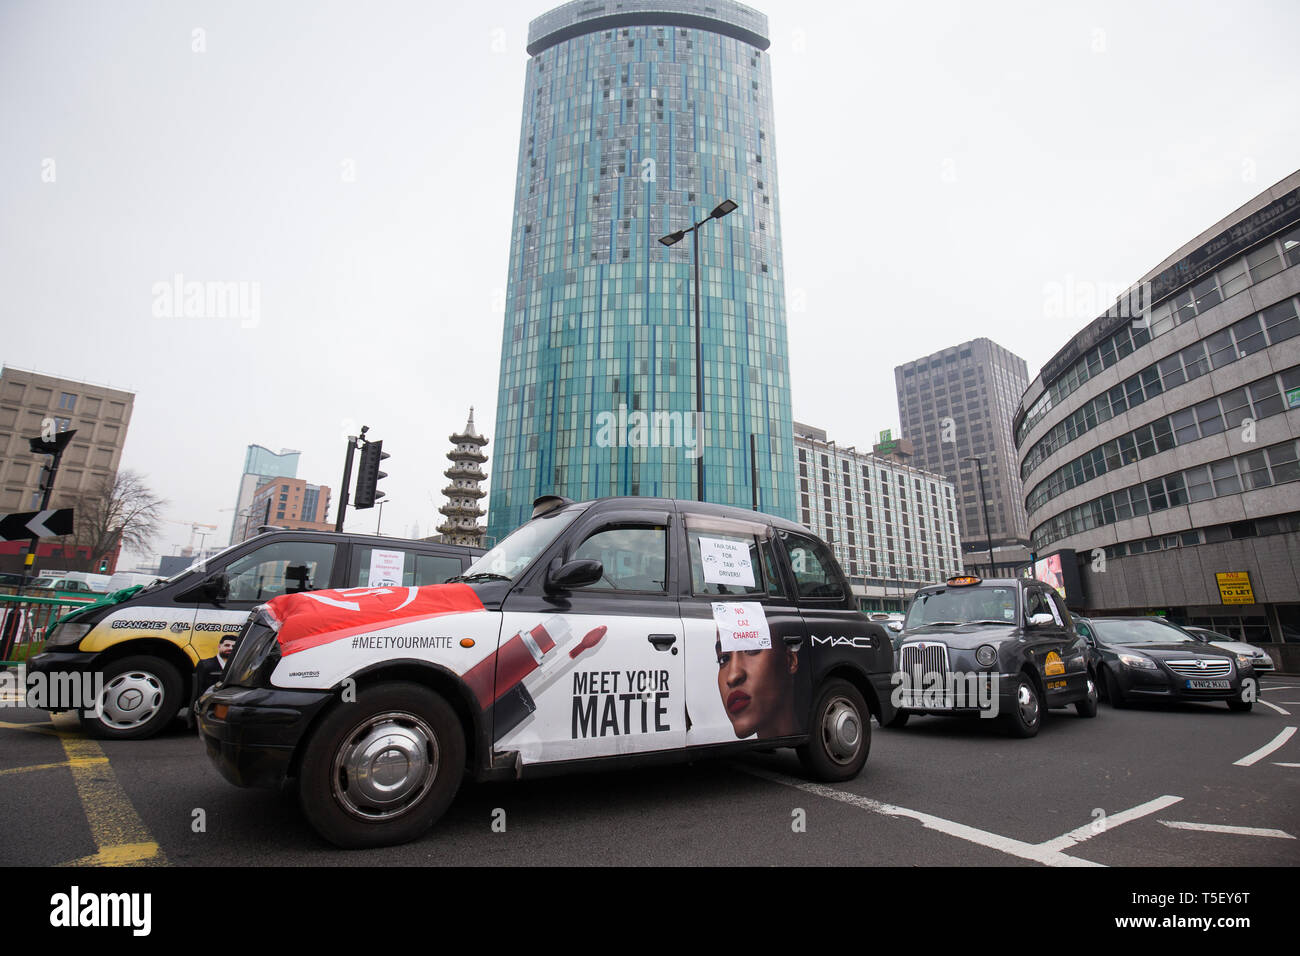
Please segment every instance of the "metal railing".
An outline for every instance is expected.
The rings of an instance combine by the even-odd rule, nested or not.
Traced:
[[[43,597],[0,593],[0,665],[25,661],[42,650],[49,627],[62,616],[78,608],[95,602],[101,595]]]

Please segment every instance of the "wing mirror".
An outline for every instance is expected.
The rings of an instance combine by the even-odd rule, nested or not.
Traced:
[[[217,603],[223,602],[228,598],[230,589],[229,580],[225,572],[219,570],[179,596],[177,600],[186,601],[211,601]]]
[[[1031,616],[1028,623],[1030,627],[1037,627],[1048,626],[1054,623],[1054,617],[1049,613],[1039,613]]]
[[[553,564],[547,573],[544,588],[549,593],[560,592],[583,587],[598,582],[604,574],[602,562],[596,560],[580,559],[557,566]]]

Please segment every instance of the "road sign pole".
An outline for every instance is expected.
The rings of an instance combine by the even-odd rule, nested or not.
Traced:
[[[49,502],[66,441],[56,445],[51,455],[51,462],[47,467],[46,479],[42,491],[41,512],[48,510]],[[25,556],[21,580],[17,588],[15,597],[21,597],[27,587],[31,571],[33,570],[40,537],[34,533],[30,537],[29,553]],[[8,660],[14,644],[17,622],[21,615],[15,612],[8,615],[5,624],[5,632],[0,639],[0,660]]]

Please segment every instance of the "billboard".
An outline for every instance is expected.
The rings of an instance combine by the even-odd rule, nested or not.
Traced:
[[[1076,552],[1072,549],[1064,549],[1045,557],[1039,558],[1033,563],[1033,577],[1055,589],[1068,608],[1075,609],[1084,607],[1084,597],[1077,565]]]

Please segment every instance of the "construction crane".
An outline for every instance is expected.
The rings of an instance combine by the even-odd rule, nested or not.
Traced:
[[[194,553],[194,540],[197,535],[199,538],[199,547],[201,552],[205,538],[217,530],[217,525],[171,519],[163,519],[165,522],[183,525],[188,525],[191,529],[191,535],[189,541],[188,548],[191,553]]]

